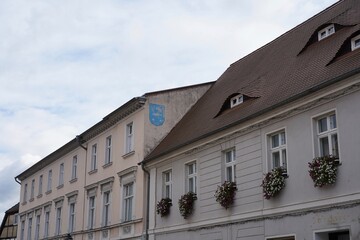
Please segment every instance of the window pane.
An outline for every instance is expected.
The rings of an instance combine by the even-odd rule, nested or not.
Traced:
[[[232,181],[233,180],[232,167],[227,167],[226,170],[226,176],[227,174],[226,179],[228,181]]]
[[[230,151],[226,152],[225,156],[226,158],[226,163],[229,163],[233,161],[233,151]]]
[[[320,156],[326,156],[330,154],[329,151],[329,141],[327,136],[319,139],[320,145]]]
[[[272,144],[272,148],[278,147],[279,145],[279,134],[275,134],[277,135],[274,135],[271,137],[272,141],[271,140]]]
[[[330,129],[333,129],[337,128],[336,117],[336,115],[334,114],[330,116],[329,115],[330,123]]]
[[[327,131],[327,118],[325,117],[326,118],[319,119],[318,122],[319,133],[321,133]]]
[[[338,141],[337,134],[333,134],[332,136],[331,134],[332,150],[332,155],[335,156],[339,156],[338,151]]]
[[[284,148],[282,151],[282,165],[286,170],[287,166],[286,151]]]
[[[195,179],[191,178],[189,180],[189,191],[194,192],[193,186],[194,184],[194,180]]]
[[[189,166],[188,164],[189,174],[190,175],[194,173],[194,164],[190,164]]]
[[[281,167],[280,166],[280,153],[278,152],[273,152],[272,154],[273,164],[273,168]]]
[[[286,141],[285,132],[281,132],[280,134],[281,138],[281,145],[285,145],[286,143]]]

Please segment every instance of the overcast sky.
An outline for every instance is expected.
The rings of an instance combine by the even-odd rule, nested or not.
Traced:
[[[99,121],[110,112],[132,98],[148,92],[217,80],[230,64],[255,50],[334,3],[336,0],[149,0],[61,0],[34,1],[24,0],[0,0],[0,197],[0,223],[5,211],[19,201],[19,185],[14,181],[14,177],[39,160],[66,143]]]

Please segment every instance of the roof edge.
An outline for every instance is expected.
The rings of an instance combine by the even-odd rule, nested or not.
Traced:
[[[182,90],[184,89],[198,87],[208,85],[212,85],[217,81],[211,81],[209,82],[202,83],[191,85],[185,86],[173,88],[162,90],[152,92],[148,92],[143,95],[144,97],[145,95],[145,97],[150,95],[162,93],[167,92]]]

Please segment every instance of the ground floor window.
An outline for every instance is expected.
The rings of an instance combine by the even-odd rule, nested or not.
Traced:
[[[315,234],[315,240],[350,240],[350,235],[349,230],[333,230],[335,231],[330,231],[318,233]]]

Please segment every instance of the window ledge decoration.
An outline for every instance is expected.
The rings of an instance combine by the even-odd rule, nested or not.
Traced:
[[[184,218],[185,219],[192,214],[194,206],[194,201],[197,200],[197,195],[193,192],[189,191],[191,192],[185,193],[187,194],[182,195],[178,202],[179,206],[180,213]]]
[[[161,217],[167,216],[170,212],[170,208],[172,205],[172,200],[169,198],[163,198],[157,203],[156,208],[157,214],[160,214]]]
[[[280,167],[273,169],[265,175],[265,176],[262,182],[263,191],[263,195],[265,199],[269,199],[277,195],[285,186],[285,178],[287,178],[287,176],[285,173],[284,169]]]
[[[221,206],[222,206],[226,209],[230,207],[233,204],[237,189],[237,186],[235,182],[225,181],[220,187],[219,185],[214,195],[215,197],[217,202],[219,202]]]
[[[309,174],[312,179],[314,182],[314,187],[322,187],[328,185],[333,184],[336,182],[337,174],[337,168],[339,164],[339,159],[333,156],[329,155],[330,156],[317,157],[313,159],[313,161],[308,163],[310,169],[309,170]]]

